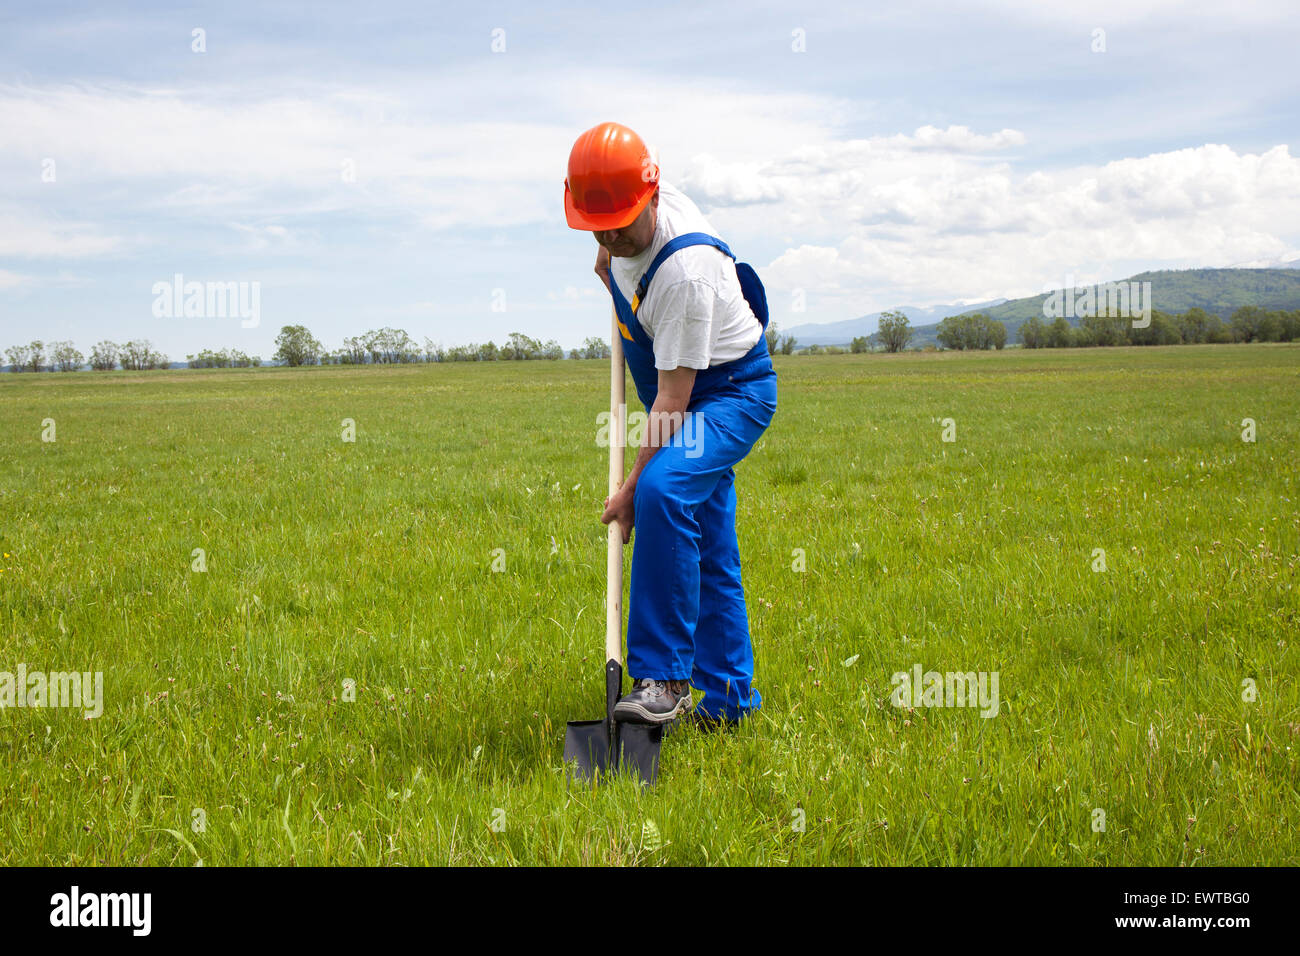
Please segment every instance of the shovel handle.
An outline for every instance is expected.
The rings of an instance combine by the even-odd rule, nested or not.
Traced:
[[[617,309],[612,311],[611,333],[610,423],[608,495],[613,496],[623,484],[625,463],[626,424],[624,411],[625,401],[625,370],[622,340],[618,327]],[[622,588],[623,538],[619,521],[611,521],[608,526],[607,547],[606,635],[605,640],[606,660],[622,663]]]

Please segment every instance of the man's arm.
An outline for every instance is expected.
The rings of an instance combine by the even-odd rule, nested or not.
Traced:
[[[680,366],[672,370],[658,370],[658,392],[650,412],[649,421],[634,464],[623,486],[634,492],[638,478],[648,462],[662,445],[667,444],[682,422],[690,401],[697,370],[689,367]]]
[[[683,421],[690,401],[697,370],[689,367],[681,366],[671,370],[658,370],[658,392],[650,411],[649,420],[633,466],[624,483],[614,495],[607,499],[605,511],[600,518],[604,524],[618,519],[625,543],[629,542],[634,520],[633,507],[635,488],[640,475],[659,448],[668,443]]]
[[[594,268],[595,272],[604,284],[608,291],[612,293],[611,258],[609,251],[602,246],[598,247],[597,259]]]

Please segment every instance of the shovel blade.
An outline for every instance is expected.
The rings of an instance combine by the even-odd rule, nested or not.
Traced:
[[[589,721],[569,721],[566,728],[564,752],[564,760],[573,778],[588,781],[598,778],[611,770],[614,761],[608,724],[605,720]]]
[[[619,723],[618,728],[618,762],[621,769],[640,778],[643,787],[648,787],[656,783],[663,732],[663,727],[624,723]]]
[[[663,728],[623,723],[616,724],[617,741],[611,741],[607,721],[570,721],[566,727],[564,759],[572,778],[587,782],[621,771],[635,776],[645,788],[656,782],[663,734]]]

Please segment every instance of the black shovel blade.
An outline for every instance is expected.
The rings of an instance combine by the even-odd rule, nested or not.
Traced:
[[[574,778],[587,781],[600,777],[612,768],[613,758],[608,722],[604,720],[588,721],[571,721],[567,723],[564,750],[564,760]]]
[[[663,727],[616,722],[613,717],[614,709],[621,694],[622,668],[618,659],[606,660],[605,671],[607,719],[603,720],[567,722],[563,760],[569,768],[571,779],[590,781],[621,770],[636,775],[644,789],[656,781],[663,733]]]
[[[568,722],[566,729],[564,759],[572,778],[588,782],[619,771],[634,775],[645,788],[652,785],[657,778],[663,730],[659,727],[622,723],[616,725],[617,741],[611,746],[607,721]]]
[[[624,723],[619,723],[618,728],[618,762],[620,768],[639,777],[644,788],[654,784],[657,778],[660,752],[663,736],[663,727]]]

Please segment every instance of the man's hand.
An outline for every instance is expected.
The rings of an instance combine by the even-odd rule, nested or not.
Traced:
[[[607,290],[612,293],[610,272],[611,258],[609,251],[603,246],[599,246],[594,271],[606,286]]]
[[[615,494],[606,499],[604,512],[601,517],[602,523],[608,524],[612,521],[618,521],[622,533],[624,545],[629,542],[634,523],[634,490],[624,483]]]

